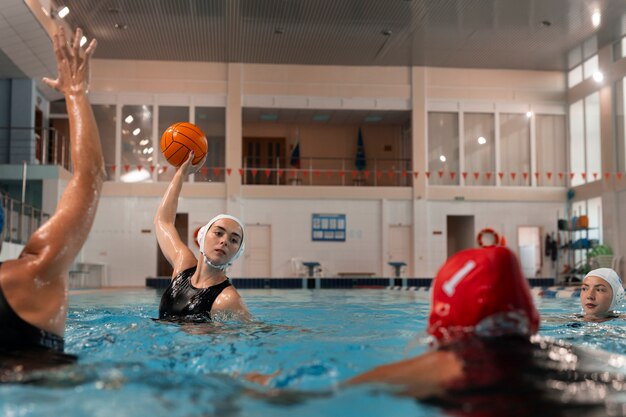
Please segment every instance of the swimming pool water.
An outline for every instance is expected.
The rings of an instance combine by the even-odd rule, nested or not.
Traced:
[[[372,386],[340,387],[341,382],[374,366],[419,354],[428,348],[424,334],[429,305],[427,299],[419,299],[406,292],[375,290],[241,290],[257,323],[243,323],[228,321],[181,325],[156,321],[159,297],[155,290],[105,291],[72,295],[66,333],[66,351],[79,356],[79,363],[59,370],[45,371],[35,384],[0,384],[0,416],[163,416],[172,417],[211,416],[432,416],[446,415],[440,409],[380,391],[373,395]],[[569,312],[577,311],[577,299],[536,300],[543,315],[541,334],[619,353],[626,351],[625,328],[621,319],[601,324],[577,323]],[[250,372],[270,373],[281,371],[268,387],[261,387],[244,380],[240,375]],[[274,397],[271,390],[276,387],[307,392],[308,396]]]

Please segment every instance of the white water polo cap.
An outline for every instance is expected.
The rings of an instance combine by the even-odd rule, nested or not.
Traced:
[[[583,282],[588,277],[593,276],[601,278],[610,284],[613,294],[612,303],[611,301],[610,310],[612,311],[616,309],[621,303],[624,297],[625,292],[620,278],[614,270],[610,268],[599,268],[591,271],[584,276]]]
[[[213,218],[204,226],[199,230],[198,235],[198,241],[200,248],[200,252],[204,258],[204,262],[211,267],[219,269],[224,270],[230,266],[236,260],[243,254],[245,248],[244,239],[244,227],[241,221],[235,217],[230,215],[224,214],[219,214]],[[213,264],[206,256],[204,252],[204,243],[206,235],[211,226],[217,221],[223,219],[229,219],[236,222],[240,227],[242,232],[241,241],[238,251],[235,254],[227,263],[220,265]]]

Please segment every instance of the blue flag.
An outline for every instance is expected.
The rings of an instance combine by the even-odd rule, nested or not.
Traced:
[[[361,128],[359,128],[358,133],[357,147],[355,161],[355,166],[359,171],[363,171],[366,167],[366,160],[363,140]]]
[[[299,138],[293,149],[291,154],[290,165],[298,169],[300,169],[301,165],[300,155],[299,140]]]

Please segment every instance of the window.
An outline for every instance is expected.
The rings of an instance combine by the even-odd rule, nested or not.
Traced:
[[[570,185],[575,186],[596,180],[600,180],[602,177],[601,171],[600,146],[600,124],[599,93],[596,92],[588,96],[584,100],[580,100],[570,105]]]
[[[520,114],[500,113],[500,147],[501,165],[499,175],[501,175],[501,185],[509,185],[513,186],[530,185],[530,168],[531,164],[530,151],[530,118],[525,114]]]
[[[225,155],[225,109],[216,107],[195,107],[195,124],[199,126],[203,131],[207,139],[208,147],[207,159],[204,166],[207,168],[202,170],[196,175],[196,181],[224,181]]]
[[[154,158],[153,133],[152,123],[153,117],[153,110],[151,105],[124,105],[122,109],[121,148],[121,165],[120,178],[122,182],[133,182],[148,181],[151,179],[150,168]]]
[[[428,168],[430,172],[429,184],[434,185],[459,185],[459,126],[458,113],[452,112],[430,112],[428,115]]]
[[[553,186],[562,185],[562,182],[557,180],[558,173],[566,173],[566,123],[565,116],[559,115],[535,115],[536,149],[536,158],[537,186]]]
[[[465,184],[470,185],[495,185],[495,119],[494,114],[486,113],[464,113],[463,117],[464,125],[464,171],[468,173]],[[491,175],[486,175],[489,171]]]

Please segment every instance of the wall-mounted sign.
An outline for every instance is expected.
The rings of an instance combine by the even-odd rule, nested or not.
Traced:
[[[346,241],[346,214],[312,214],[312,241]]]

